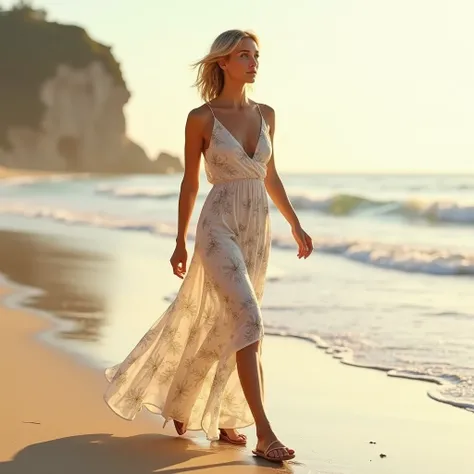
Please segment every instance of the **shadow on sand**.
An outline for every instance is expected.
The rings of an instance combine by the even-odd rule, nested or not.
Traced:
[[[0,474],[151,474],[157,472],[171,474],[198,472],[203,469],[212,469],[219,474],[223,468],[231,468],[233,472],[254,472],[257,466],[266,472],[291,473],[295,472],[290,465],[274,465],[263,460],[251,459],[240,450],[231,446],[225,447],[221,444],[217,447],[201,446],[192,439],[153,434],[140,435],[128,437],[115,437],[110,434],[100,433],[72,436],[30,445],[18,452],[12,460],[0,463]],[[181,466],[186,462],[204,456],[209,456],[209,462],[198,461],[199,466]],[[238,451],[233,455],[224,457],[215,455],[229,450]]]

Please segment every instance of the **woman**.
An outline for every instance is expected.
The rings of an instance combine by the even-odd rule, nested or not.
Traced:
[[[292,459],[295,453],[279,441],[272,429],[263,407],[263,375],[260,359],[263,330],[260,308],[270,247],[270,229],[267,192],[289,224],[298,246],[298,257],[307,258],[313,250],[311,238],[304,232],[290,203],[276,170],[273,149],[275,114],[272,108],[249,100],[246,93],[247,86],[255,81],[259,63],[258,38],[248,31],[229,30],[216,37],[209,53],[195,65],[198,69],[197,86],[205,103],[189,113],[185,129],[185,170],[180,191],[176,247],[170,261],[175,275],[184,280],[175,300],[144,336],[135,348],[122,363],[105,371],[110,384],[104,399],[116,413],[131,420],[143,406],[173,422],[179,435],[188,430],[204,430],[208,438],[244,445],[247,439],[236,430],[255,423],[258,441],[254,454],[276,462]],[[213,186],[205,202],[197,224],[193,256],[187,272],[186,236],[198,189],[198,179],[201,155],[204,155],[207,178]]]

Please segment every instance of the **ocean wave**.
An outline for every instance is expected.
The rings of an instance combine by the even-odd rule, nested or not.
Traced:
[[[101,184],[94,190],[98,194],[104,194],[111,195],[118,198],[126,198],[131,199],[135,198],[139,199],[142,198],[165,199],[178,198],[180,194],[176,191],[165,191],[156,187],[118,186],[114,186]]]
[[[404,245],[392,245],[375,242],[351,241],[325,241],[316,242],[316,249],[324,253],[341,255],[349,259],[379,267],[407,272],[440,275],[474,275],[474,255],[437,249],[410,248]]]
[[[382,371],[387,372],[387,376],[412,379],[435,383],[436,387],[427,390],[427,395],[434,400],[474,412],[474,380],[471,369],[467,369],[464,374],[462,368],[455,368],[450,366],[440,367],[429,364],[414,369],[409,367],[397,366],[386,362],[382,363],[370,359],[364,343],[350,338],[345,338],[326,336],[324,338],[312,332],[296,331],[284,326],[265,323],[265,333],[269,335],[302,339],[311,342],[317,347],[346,365]]]
[[[419,219],[431,222],[466,224],[474,224],[474,204],[470,205],[453,202],[443,201],[399,200],[391,201],[379,200],[354,194],[336,194],[326,197],[317,197],[306,194],[290,194],[289,197],[295,209],[314,211],[335,216],[346,216],[369,215],[373,216],[396,215],[410,219]],[[95,191],[100,194],[108,194],[118,198],[131,199],[177,199],[180,194],[176,191],[167,191],[155,187],[133,186],[121,186],[99,185]]]
[[[14,215],[29,218],[46,219],[72,225],[81,225],[120,230],[138,231],[167,236],[175,236],[175,227],[164,223],[158,223],[147,221],[132,220],[102,213],[73,211],[65,209],[53,208],[45,206],[35,206],[28,204],[25,205],[16,203],[8,205],[0,205],[0,214],[7,215]]]
[[[474,275],[474,255],[440,249],[430,249],[410,247],[403,245],[392,245],[375,242],[356,240],[332,238],[315,238],[314,243],[315,251],[322,253],[336,255],[351,260],[378,267],[407,272],[422,273],[436,275]],[[175,237],[175,224],[159,223],[148,220],[135,220],[119,217],[104,213],[74,211],[43,206],[17,204],[0,205],[0,214],[15,215],[30,218],[37,218],[48,219],[72,225],[83,225],[121,230],[141,231],[167,237]],[[272,241],[273,247],[285,250],[295,250],[295,245],[294,241],[286,237],[274,235]],[[190,239],[195,238],[192,227],[188,233]]]
[[[2,178],[1,182],[1,186],[26,186],[38,183],[55,183],[60,182],[71,181],[80,177],[88,177],[89,175],[85,173],[77,176],[69,174],[53,175],[54,174],[49,175],[45,174],[31,175],[26,174]]]
[[[379,200],[357,195],[347,194],[337,194],[324,198],[313,197],[304,195],[290,195],[290,199],[296,209],[312,210],[335,216],[366,215],[397,215],[412,219],[422,219],[431,222],[469,224],[474,224],[474,204],[463,204],[446,201],[423,201],[419,200],[393,201]]]
[[[446,250],[417,248],[404,245],[392,245],[383,243],[357,240],[326,238],[320,238],[313,241],[314,249],[319,252],[341,256],[354,261],[379,267],[413,273],[422,273],[436,275],[474,275],[474,256],[466,253],[456,253]],[[274,237],[273,246],[283,249],[294,249],[294,244],[291,240]]]

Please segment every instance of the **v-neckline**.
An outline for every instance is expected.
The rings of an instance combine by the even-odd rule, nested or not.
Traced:
[[[214,120],[219,123],[219,124],[230,136],[239,146],[240,148],[245,154],[248,159],[253,160],[255,157],[259,147],[261,139],[263,126],[264,124],[264,119],[262,114],[260,112],[260,124],[259,133],[257,141],[254,152],[253,153],[251,157],[247,152],[244,147],[236,138],[222,122],[214,115]]]

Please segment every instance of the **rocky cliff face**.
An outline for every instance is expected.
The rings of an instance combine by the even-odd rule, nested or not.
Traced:
[[[155,161],[150,160],[142,148],[127,137],[123,108],[131,96],[123,80],[118,80],[116,70],[100,58],[94,59],[92,54],[86,61],[82,53],[79,66],[72,61],[62,62],[60,57],[55,65],[51,55],[44,59],[55,67],[46,68],[41,64],[42,73],[36,75],[42,80],[38,83],[21,76],[32,67],[30,57],[20,58],[21,52],[16,51],[17,55],[12,59],[6,58],[7,66],[1,76],[0,83],[7,106],[0,113],[0,164],[7,167],[51,171],[133,173],[157,173],[182,171],[183,167],[179,158],[163,154]],[[21,41],[41,40],[45,27],[57,28],[58,24],[49,24],[42,18],[27,16],[19,16],[18,11],[10,23],[12,32],[17,32],[19,27],[31,34],[21,37]],[[25,55],[30,55],[37,45],[33,43],[24,47]],[[60,41],[61,32],[69,26],[59,25],[61,29],[57,31],[55,41]],[[74,59],[74,48],[71,47],[70,57]],[[110,55],[109,48],[99,45]],[[3,59],[0,54],[0,71]],[[0,50],[7,50],[5,43]],[[24,84],[24,91],[17,85]],[[25,96],[29,98],[25,103]]]

